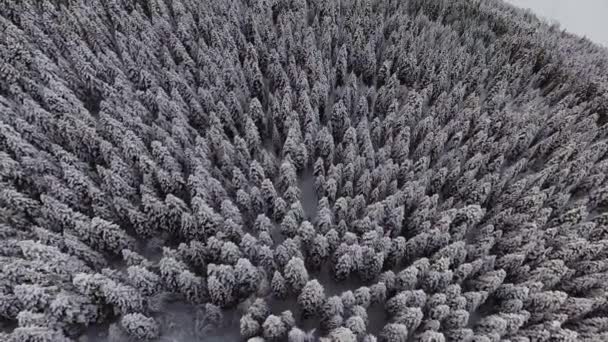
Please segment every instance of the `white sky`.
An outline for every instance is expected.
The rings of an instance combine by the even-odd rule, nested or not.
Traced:
[[[540,17],[558,21],[561,28],[565,29],[569,32],[584,36],[596,42],[608,47],[608,0],[505,0],[508,2],[519,7],[525,8],[529,8]]]

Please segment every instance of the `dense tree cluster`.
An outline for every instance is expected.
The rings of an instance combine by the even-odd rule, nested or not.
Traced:
[[[474,341],[479,342],[608,341],[608,52],[497,0],[85,0],[0,1],[0,340],[10,342],[243,340],[247,341],[336,342]]]

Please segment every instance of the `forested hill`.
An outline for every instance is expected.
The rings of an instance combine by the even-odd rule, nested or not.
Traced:
[[[0,0],[0,341],[21,342],[249,341],[330,342],[576,342],[608,341],[608,50],[539,21],[535,16],[495,0]]]

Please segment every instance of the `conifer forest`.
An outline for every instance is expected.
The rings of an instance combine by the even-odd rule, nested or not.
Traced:
[[[608,50],[497,0],[0,0],[0,342],[280,342],[608,342]]]

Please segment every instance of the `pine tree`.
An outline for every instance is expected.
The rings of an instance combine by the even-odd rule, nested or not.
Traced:
[[[330,247],[328,239],[324,236],[318,234],[309,242],[310,246],[308,251],[306,260],[312,270],[320,269],[325,260],[329,257],[330,251]]]
[[[156,293],[160,290],[160,277],[154,273],[150,271],[144,267],[140,266],[131,266],[127,269],[127,273],[130,284],[139,290],[143,295],[148,296],[152,295]]]
[[[385,325],[380,334],[380,341],[387,341],[385,342],[392,341],[403,342],[407,341],[408,335],[408,331],[406,326],[402,324],[396,323],[390,323]]]
[[[359,274],[361,278],[365,281],[369,281],[375,279],[380,273],[382,269],[384,262],[384,253],[374,253],[373,249],[367,247],[363,247],[362,251],[361,260],[361,265],[359,269]]]
[[[259,283],[259,275],[258,271],[251,263],[248,259],[240,258],[237,262],[234,268],[234,273],[237,286],[237,292],[239,297],[246,297],[257,290]]]
[[[347,77],[348,67],[348,52],[346,46],[342,45],[339,50],[338,55],[336,62],[336,83],[339,85],[344,85]]]
[[[320,310],[325,299],[324,289],[322,285],[315,279],[307,282],[300,293],[297,298],[298,304],[302,309],[302,313],[304,317],[310,317],[316,315],[319,310]]]
[[[354,270],[355,266],[351,256],[347,253],[340,256],[334,266],[334,274],[333,272],[334,278],[338,281],[342,281],[347,279],[352,270]]]
[[[375,304],[377,303],[382,305],[385,301],[387,297],[387,288],[384,282],[379,282],[375,284],[374,284],[370,287],[371,297],[371,302]]]
[[[285,267],[284,274],[285,281],[293,292],[298,293],[302,290],[308,281],[308,273],[302,259],[297,257],[292,257],[286,265]]]
[[[338,103],[334,104],[332,111],[331,120],[331,128],[334,140],[335,141],[341,141],[346,130],[350,125],[350,121],[347,109],[343,102],[339,101]]]
[[[142,314],[138,313],[132,313],[124,315],[121,319],[121,326],[126,330],[128,334],[140,340],[151,340],[157,338],[160,334],[158,325],[153,318],[147,317]]]
[[[42,310],[48,306],[53,295],[53,289],[48,287],[42,287],[38,285],[22,284],[14,286],[13,291],[17,299],[20,303],[23,310],[31,310],[35,311]]]
[[[287,333],[287,329],[280,317],[273,315],[267,317],[262,326],[264,338],[265,338],[271,341],[279,340],[284,337]]]
[[[51,314],[57,319],[68,324],[81,324],[88,325],[97,321],[102,315],[100,306],[94,303],[90,297],[84,296],[78,294],[65,291],[62,291],[56,295],[50,304],[48,309]]]
[[[242,338],[248,339],[256,336],[260,334],[262,330],[261,329],[261,325],[250,315],[245,315],[240,318],[240,334]]]
[[[345,327],[339,327],[337,328],[332,330],[329,335],[331,339],[331,341],[350,342],[355,342],[357,339],[356,335],[349,329]]]
[[[197,307],[195,314],[194,320],[195,320],[194,328],[197,336],[205,336],[209,334],[219,330],[223,325],[223,313],[219,307],[209,303]]]
[[[289,331],[288,336],[288,341],[291,342],[303,342],[310,341],[310,338],[305,332],[300,329],[296,327],[294,327]]]
[[[225,265],[218,265],[210,264],[207,271],[208,275],[207,280],[207,285],[211,301],[216,305],[223,307],[231,305],[235,299],[234,294],[237,282],[234,270],[231,266]]]

